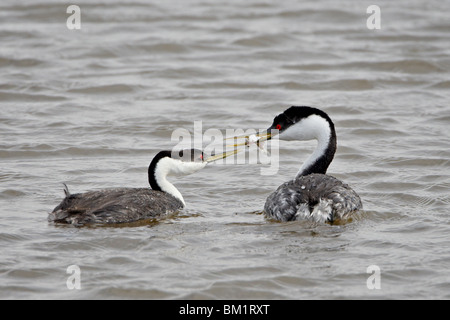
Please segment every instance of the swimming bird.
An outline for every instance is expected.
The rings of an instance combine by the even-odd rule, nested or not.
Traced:
[[[305,220],[311,220],[317,222],[327,222],[332,223],[336,221],[348,218],[355,212],[362,209],[362,203],[358,194],[349,186],[336,178],[326,174],[328,167],[332,161],[337,148],[337,138],[334,124],[330,117],[322,110],[315,108],[303,106],[292,106],[282,113],[275,117],[272,124],[265,133],[258,134],[258,143],[269,139],[278,134],[279,140],[317,140],[318,144],[315,150],[303,164],[294,179],[284,183],[266,199],[264,210],[265,214],[268,218],[280,221]]]
[[[89,224],[112,224],[127,223],[145,219],[160,217],[178,211],[186,205],[182,195],[176,187],[166,179],[168,175],[189,175],[202,169],[209,163],[227,157],[235,152],[224,153],[206,158],[202,151],[197,149],[186,149],[178,151],[161,151],[152,160],[148,169],[148,177],[151,188],[113,188],[79,194],[71,194],[65,184],[65,198],[49,215],[48,220],[51,222],[71,224],[78,226]]]

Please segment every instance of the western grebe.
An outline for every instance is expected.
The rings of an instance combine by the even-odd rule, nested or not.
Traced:
[[[264,208],[265,215],[269,218],[281,221],[303,220],[307,219],[318,222],[333,222],[350,217],[352,213],[362,209],[362,202],[357,193],[346,184],[335,178],[325,174],[333,159],[337,145],[337,139],[334,124],[328,115],[324,111],[314,108],[304,106],[300,107],[294,106],[276,116],[271,127],[264,134],[258,134],[259,141],[269,140],[278,133],[281,140],[299,140],[303,141],[316,139],[318,143],[315,150],[302,166],[294,179],[283,184],[267,198]]]
[[[126,223],[163,216],[177,211],[185,207],[185,202],[181,194],[176,187],[167,180],[167,175],[187,175],[201,170],[210,162],[222,159],[234,153],[230,152],[206,158],[201,150],[193,149],[186,149],[179,151],[160,151],[153,159],[148,169],[148,177],[151,188],[117,188],[95,191],[79,194],[70,194],[66,184],[64,192],[66,196],[60,204],[49,214],[48,221],[53,222],[71,224],[79,226],[89,224],[113,224]]]

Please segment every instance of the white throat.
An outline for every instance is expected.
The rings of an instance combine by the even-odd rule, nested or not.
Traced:
[[[206,166],[207,162],[184,162],[180,160],[165,157],[158,161],[155,170],[155,178],[161,190],[170,194],[181,201],[183,204],[183,206],[186,206],[185,202],[181,194],[177,188],[171,183],[167,179],[167,175],[186,175],[194,173],[200,170]]]
[[[291,126],[280,134],[280,139],[292,141],[293,140],[307,141],[308,140],[317,140],[318,142],[317,147],[311,155],[302,165],[297,175],[301,174],[303,172],[313,164],[315,163],[318,158],[325,154],[326,151],[330,142],[331,130],[330,126],[327,120],[320,116],[313,114],[306,118],[305,118]]]

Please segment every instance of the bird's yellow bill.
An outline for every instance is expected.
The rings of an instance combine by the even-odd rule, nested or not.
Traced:
[[[206,160],[207,163],[212,162],[223,159],[227,157],[235,154],[239,152],[241,150],[236,149],[234,150],[222,153],[215,155],[209,156]]]
[[[249,146],[254,143],[258,144],[262,142],[271,139],[272,135],[270,132],[262,132],[264,133],[260,133],[249,135],[244,135],[227,138],[225,140],[235,139],[233,140],[245,139],[245,142],[233,144],[231,145],[227,145],[227,147]]]

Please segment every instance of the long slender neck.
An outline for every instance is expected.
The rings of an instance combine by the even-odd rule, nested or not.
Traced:
[[[165,154],[162,151],[152,162],[149,167],[148,174],[150,186],[154,190],[166,192],[182,202],[183,206],[186,206],[185,202],[181,194],[176,187],[167,180],[167,176],[171,171],[174,165],[173,161],[170,157],[170,151]]]
[[[337,139],[334,125],[330,118],[326,119],[322,117],[317,116],[312,119],[314,128],[315,129],[311,129],[312,138],[318,141],[317,147],[308,159],[304,163],[297,174],[297,177],[317,173],[325,174],[334,157],[337,147]]]

